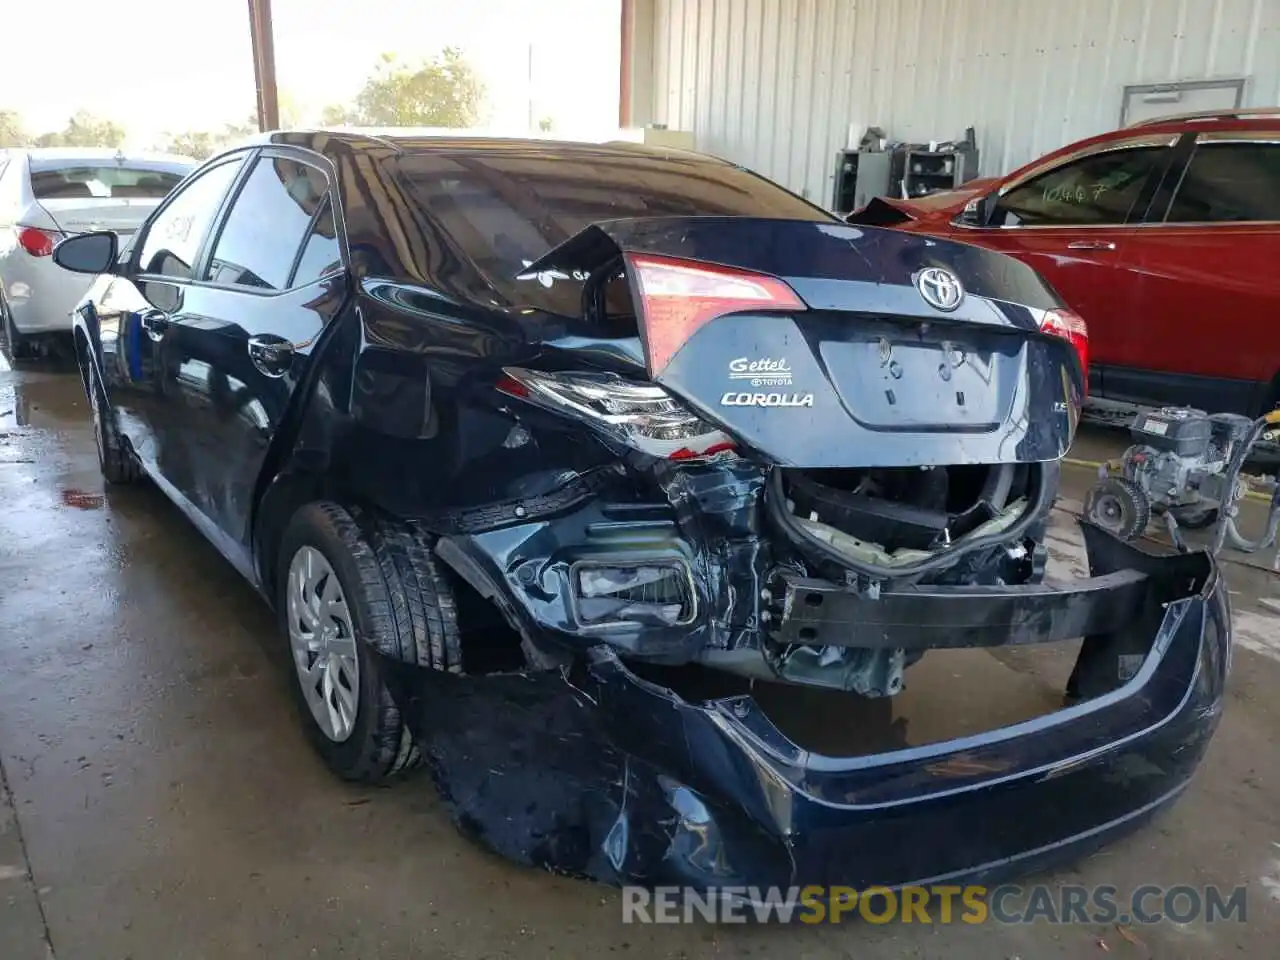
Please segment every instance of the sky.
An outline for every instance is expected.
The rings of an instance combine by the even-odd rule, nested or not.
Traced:
[[[616,130],[618,99],[619,0],[272,0],[278,87],[305,123],[316,122],[323,105],[352,100],[381,53],[390,52],[409,62],[433,55],[445,46],[460,46],[487,85],[490,127],[497,133],[520,133],[527,130],[531,98],[533,118],[552,117],[556,133]],[[22,34],[57,41],[7,44],[0,60],[0,110],[17,110],[31,133],[61,128],[78,108],[124,124],[132,142],[143,146],[169,132],[220,128],[225,122],[242,122],[254,112],[255,97],[246,0],[110,0],[64,0],[23,5]]]

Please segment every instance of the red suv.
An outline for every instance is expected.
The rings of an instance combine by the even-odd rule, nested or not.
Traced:
[[[1143,405],[1184,405],[1256,415],[1280,404],[1280,112],[1279,108],[1183,116],[1146,122],[1069,145],[1002,178],[973,181],[961,189],[913,200],[879,199],[849,217],[850,222],[883,225],[961,239],[1015,256],[1033,266],[1088,323],[1091,399]]]

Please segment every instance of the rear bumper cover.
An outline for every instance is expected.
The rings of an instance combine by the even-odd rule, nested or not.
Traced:
[[[49,257],[33,258],[20,249],[11,253],[5,267],[5,293],[15,326],[21,334],[36,334],[70,332],[73,325],[72,312],[92,284],[92,278],[73,274],[57,266]]]
[[[1134,827],[1180,792],[1194,772],[1216,725],[1231,654],[1228,596],[1213,560],[1205,554],[1151,557],[1108,538],[1094,567],[1127,558],[1145,574],[1144,609],[1131,629],[1086,638],[1072,681],[1080,701],[1050,715],[963,739],[850,758],[816,755],[788,739],[748,696],[694,703],[634,675],[604,643],[588,649],[583,674],[567,678],[556,672],[457,678],[386,662],[388,681],[429,761],[438,786],[458,826],[478,842],[518,862],[613,884],[686,884],[702,888],[744,885],[902,885],[965,879],[986,882],[1079,855]],[[1129,679],[1115,683],[1116,663]]]

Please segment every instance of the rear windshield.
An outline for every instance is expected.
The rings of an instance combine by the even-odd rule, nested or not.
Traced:
[[[32,188],[35,199],[119,198],[161,199],[186,176],[187,167],[132,166],[111,161],[95,162],[62,162],[54,165],[46,161],[40,164],[32,162],[31,177]]]
[[[516,279],[525,267],[595,221],[621,218],[675,216],[741,216],[830,221],[831,215],[767,180],[739,168],[698,158],[677,158],[585,150],[580,153],[464,155],[422,153],[401,155],[390,161],[409,196],[512,302],[533,305],[571,316],[580,312],[581,278],[546,275]]]

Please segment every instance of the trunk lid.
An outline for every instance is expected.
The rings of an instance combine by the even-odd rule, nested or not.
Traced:
[[[55,199],[51,198],[38,201],[63,233],[72,234],[102,231],[112,231],[122,235],[132,234],[160,202],[160,198],[75,198]]]
[[[743,444],[777,463],[808,468],[1047,461],[1063,456],[1074,437],[1084,387],[1080,364],[1068,341],[1040,332],[1041,317],[1063,305],[1031,267],[1009,257],[971,245],[895,231],[830,222],[714,217],[613,220],[590,226],[531,265],[528,274],[557,269],[610,277],[620,256],[630,279],[652,378]],[[654,350],[659,336],[671,338],[672,310],[656,310],[639,280],[641,260],[651,254],[689,265],[784,281],[806,308],[727,308],[680,331],[669,359]]]

